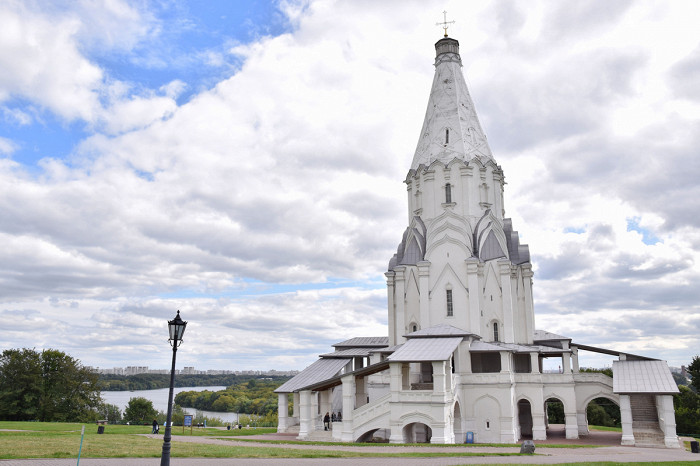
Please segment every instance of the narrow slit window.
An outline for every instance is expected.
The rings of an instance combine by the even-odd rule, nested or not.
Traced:
[[[453,316],[453,305],[452,294],[452,290],[446,290],[446,294],[447,312],[447,316]]]
[[[446,129],[445,136],[445,144],[449,144],[449,129]]]
[[[445,186],[445,201],[446,203],[450,203],[452,202],[451,193],[451,189],[452,187],[450,183],[447,183]]]
[[[493,327],[493,331],[494,341],[499,341],[499,334],[498,323],[496,322],[494,322]]]

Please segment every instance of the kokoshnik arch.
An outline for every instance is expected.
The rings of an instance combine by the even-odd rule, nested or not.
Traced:
[[[435,74],[425,117],[414,158],[407,175],[408,226],[386,272],[388,299],[388,337],[357,337],[334,345],[334,351],[326,354],[275,391],[279,394],[279,432],[297,432],[300,439],[324,439],[352,442],[377,436],[396,442],[462,443],[467,432],[472,432],[476,442],[517,442],[524,437],[540,440],[548,438],[547,400],[559,400],[564,406],[566,438],[572,439],[588,434],[586,407],[593,398],[607,398],[621,407],[623,445],[657,445],[678,449],[672,395],[678,391],[665,361],[574,343],[570,338],[536,329],[532,290],[532,270],[528,245],[522,245],[504,209],[504,172],[496,162],[480,124],[463,75],[458,41],[446,36],[436,43]],[[619,356],[613,364],[613,378],[597,373],[579,373],[578,354],[581,349]],[[543,373],[543,358],[560,358],[561,373]],[[342,412],[342,421],[333,423],[329,432],[322,427],[325,412]],[[288,416],[289,393],[293,396],[294,415]]]

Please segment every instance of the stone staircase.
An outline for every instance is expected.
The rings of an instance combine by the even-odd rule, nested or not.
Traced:
[[[633,424],[633,433],[635,440],[635,446],[642,447],[650,447],[661,448],[665,447],[664,439],[664,435],[660,428],[654,395],[636,394],[630,396],[630,400]]]
[[[326,431],[322,429],[317,429],[310,433],[307,439],[308,441],[331,442],[333,441],[332,430]]]

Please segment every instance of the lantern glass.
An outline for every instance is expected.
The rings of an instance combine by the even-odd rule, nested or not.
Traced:
[[[181,319],[179,309],[175,318],[168,322],[169,332],[169,339],[176,344],[182,340],[187,323]]]

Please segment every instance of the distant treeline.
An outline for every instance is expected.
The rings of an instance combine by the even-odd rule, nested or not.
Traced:
[[[251,380],[231,386],[224,390],[214,392],[206,390],[201,392],[189,391],[178,393],[175,398],[175,405],[207,411],[232,412],[249,414],[264,415],[276,413],[278,406],[278,397],[274,392],[284,381],[280,380]]]
[[[112,391],[145,390],[167,388],[169,387],[170,378],[169,374],[147,374],[125,375],[101,374],[99,376],[100,387],[102,391]],[[233,374],[210,375],[199,374],[183,374],[175,376],[175,387],[225,386],[243,383],[252,380],[260,379],[267,380],[280,385],[291,377],[285,376],[237,375]]]

